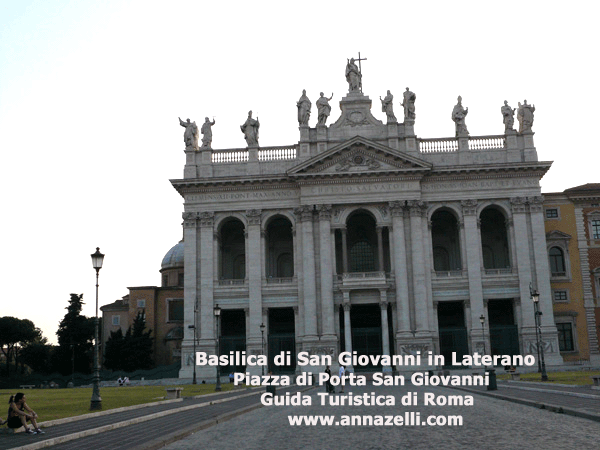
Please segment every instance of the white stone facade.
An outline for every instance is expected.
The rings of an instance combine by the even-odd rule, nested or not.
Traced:
[[[197,351],[215,352],[216,325],[213,310],[216,303],[225,311],[243,311],[245,320],[231,314],[219,333],[243,341],[247,353],[258,354],[275,342],[292,342],[295,350],[337,356],[339,352],[354,349],[360,353],[407,354],[418,352],[446,353],[456,345],[465,353],[498,351],[508,348],[519,354],[536,354],[536,340],[530,284],[539,290],[543,341],[547,365],[562,364],[553,317],[540,182],[552,163],[538,161],[532,132],[494,136],[421,139],[414,134],[414,122],[385,124],[371,115],[371,100],[360,92],[351,92],[340,101],[341,115],[332,125],[300,126],[300,142],[286,147],[255,147],[225,150],[186,150],[185,178],[171,181],[184,199],[185,287],[185,319],[181,377],[190,378],[194,330],[188,326],[196,323]],[[215,368],[197,368],[200,379],[214,377]],[[273,340],[279,331],[282,337],[293,333],[293,340]],[[238,323],[238,330],[223,329]],[[263,344],[260,324],[265,324]],[[286,311],[294,315],[290,323]]]

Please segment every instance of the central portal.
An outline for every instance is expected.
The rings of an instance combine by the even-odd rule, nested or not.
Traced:
[[[294,308],[270,308],[268,312],[268,355],[269,369],[274,374],[294,374],[296,366],[295,329],[295,319]],[[291,364],[282,366],[274,364],[274,358],[283,352],[289,352],[291,359]]]
[[[359,355],[382,355],[381,308],[379,304],[362,304],[351,306],[351,314],[352,348]],[[381,365],[369,365],[365,366],[356,366],[354,371],[366,370],[370,371],[378,369],[381,370]]]

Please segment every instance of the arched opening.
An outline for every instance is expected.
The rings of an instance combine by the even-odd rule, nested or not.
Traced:
[[[431,216],[431,224],[432,242],[434,262],[434,270],[439,271],[461,270],[462,266],[461,260],[459,231],[458,222],[455,216],[451,212],[444,210],[438,210]]]
[[[294,276],[293,239],[292,226],[288,218],[278,217],[270,221],[266,228],[266,244],[267,248],[266,257],[266,273],[268,278],[290,278]]]
[[[229,279],[244,279],[246,271],[245,262],[245,248],[244,225],[239,219],[232,219],[223,224],[220,229],[219,236],[220,246],[219,244],[220,264],[220,279],[228,280]]]
[[[347,222],[347,240],[349,264],[349,272],[373,272],[384,268],[378,268],[378,250],[376,226],[375,219],[369,214],[363,211],[359,211],[351,216]]]
[[[497,269],[508,268],[511,266],[510,261],[508,240],[505,216],[499,210],[494,207],[487,207],[481,213],[480,220],[481,239],[484,269]]]
[[[551,275],[554,276],[565,276],[566,273],[566,269],[563,250],[558,247],[552,247],[549,251],[549,259]]]

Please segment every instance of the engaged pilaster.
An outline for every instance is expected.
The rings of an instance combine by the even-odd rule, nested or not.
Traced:
[[[320,257],[321,255],[320,273],[321,277],[321,296],[322,340],[337,341],[334,328],[333,293],[333,271],[331,235],[331,217],[332,205],[318,205],[317,209],[319,216]]]

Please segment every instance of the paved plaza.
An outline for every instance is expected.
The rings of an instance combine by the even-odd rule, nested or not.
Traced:
[[[398,405],[394,407],[348,406],[320,406],[316,389],[307,392],[313,399],[313,406],[274,406],[261,408],[192,435],[165,448],[171,450],[198,449],[297,449],[320,448],[385,449],[495,449],[532,448],[563,449],[568,448],[597,449],[600,432],[600,423],[589,420],[551,412],[509,402],[474,393],[474,406],[426,406],[420,405],[409,407]],[[464,425],[460,427],[401,426],[289,426],[288,415],[296,414],[331,415],[403,414],[406,410],[420,412],[422,418],[432,414],[463,415]],[[408,391],[417,392],[419,401],[425,391],[440,395],[470,394],[456,389],[433,387],[368,387],[352,388],[352,393],[375,392],[382,395],[395,395],[398,401]]]

